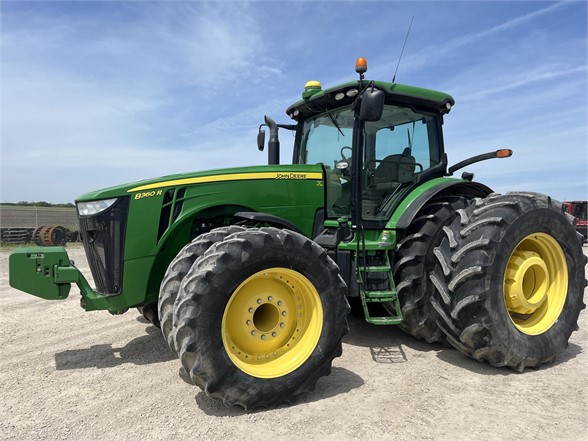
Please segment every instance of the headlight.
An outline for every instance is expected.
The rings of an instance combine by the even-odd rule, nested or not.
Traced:
[[[88,202],[81,202],[77,203],[77,207],[79,215],[84,216],[88,216],[97,214],[104,211],[113,205],[117,200],[117,198],[113,198],[111,199],[107,199]]]

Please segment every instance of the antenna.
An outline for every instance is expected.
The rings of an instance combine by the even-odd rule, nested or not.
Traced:
[[[405,47],[408,38],[412,25],[414,18],[414,16],[412,16],[410,24],[406,34],[404,42],[395,71],[393,76],[392,83],[393,85],[395,82],[396,76],[398,69]]]

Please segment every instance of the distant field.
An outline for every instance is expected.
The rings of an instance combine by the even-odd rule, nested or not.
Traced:
[[[60,225],[72,230],[78,230],[79,226],[75,208],[47,207],[13,206],[0,204],[0,227],[5,228],[22,228],[35,227],[45,225]]]

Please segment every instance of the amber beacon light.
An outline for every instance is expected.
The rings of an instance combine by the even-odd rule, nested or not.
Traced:
[[[356,61],[355,67],[355,71],[360,74],[364,74],[367,70],[367,61],[365,58],[361,57],[359,57]]]

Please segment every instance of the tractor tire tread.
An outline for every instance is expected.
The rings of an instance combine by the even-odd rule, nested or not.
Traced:
[[[345,295],[347,288],[336,265],[319,245],[297,233],[269,227],[265,227],[254,231],[246,231],[232,235],[210,247],[192,267],[182,282],[174,310],[176,329],[174,336],[182,364],[194,383],[200,387],[208,396],[219,399],[227,406],[240,406],[247,410],[258,408],[270,408],[284,402],[292,402],[298,395],[314,390],[318,378],[330,374],[332,361],[342,353],[341,339],[348,331],[347,317],[350,308]],[[328,297],[328,306],[323,299],[323,308],[331,308],[331,323],[328,330],[324,324],[319,343],[310,357],[301,367],[283,377],[262,379],[246,374],[230,361],[221,339],[220,318],[224,310],[223,293],[228,285],[236,287],[243,281],[238,275],[264,264],[259,262],[251,263],[255,256],[269,256],[276,252],[289,263],[290,268],[295,269],[305,265],[321,266],[325,272],[318,290],[325,290]],[[307,366],[312,363],[312,370]],[[261,257],[266,260],[272,257]]]
[[[442,230],[446,224],[453,220],[456,214],[456,210],[467,205],[466,199],[458,196],[446,196],[430,202],[421,209],[398,243],[393,271],[397,284],[396,288],[401,305],[403,320],[399,326],[405,332],[417,338],[423,339],[430,343],[435,342],[445,343],[445,338],[431,313],[431,307],[428,300],[433,289],[430,282],[426,278],[426,268],[430,264],[432,248],[442,240]],[[384,304],[389,311],[393,311],[393,304]]]
[[[204,254],[205,251],[216,242],[221,241],[231,234],[244,231],[245,227],[234,225],[216,228],[206,233],[202,234],[183,247],[173,260],[170,263],[160,286],[158,306],[158,311],[163,335],[173,353],[177,354],[177,350],[173,336],[174,325],[173,316],[173,308],[178,294],[179,288],[183,279],[197,259]]]
[[[580,310],[585,308],[582,298],[585,285],[584,268],[587,260],[574,238],[566,243],[561,243],[572,236],[573,225],[564,221],[568,218],[561,215],[561,204],[542,194],[525,192],[512,192],[504,195],[493,194],[484,199],[476,199],[446,228],[445,237],[439,246],[435,249],[436,265],[429,278],[436,289],[430,300],[439,327],[447,337],[447,341],[458,350],[479,361],[484,361],[496,367],[507,366],[519,372],[528,367],[535,367],[554,360],[558,353],[565,349],[570,335],[576,328]],[[558,235],[563,249],[567,248],[570,285],[562,315],[573,323],[561,324],[565,320],[562,316],[548,331],[550,339],[526,338],[524,345],[520,339],[528,337],[509,323],[508,313],[504,306],[504,324],[501,328],[497,323],[497,313],[492,306],[491,272],[497,265],[498,247],[507,240],[509,234],[515,234],[519,225],[532,224],[535,216],[545,216],[555,227],[544,227],[546,233]],[[506,336],[505,326],[515,330]],[[502,285],[499,289],[493,289],[502,295]]]

